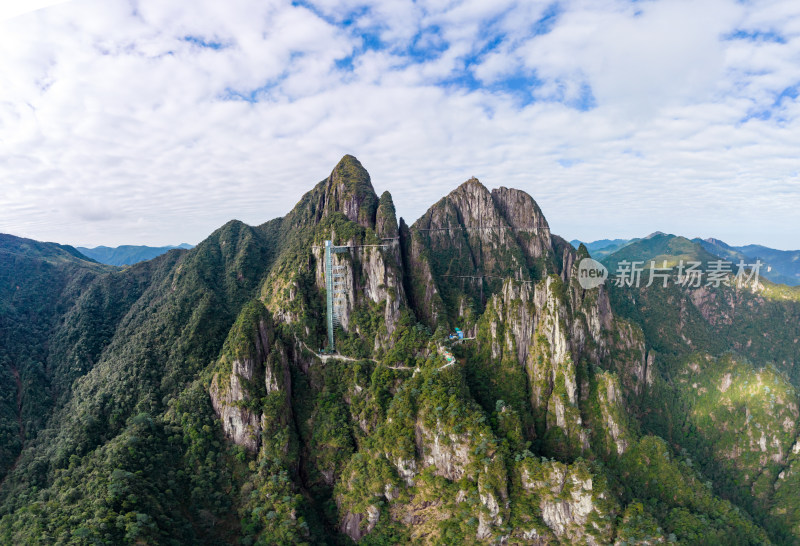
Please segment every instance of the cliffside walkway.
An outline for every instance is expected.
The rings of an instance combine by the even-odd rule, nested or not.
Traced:
[[[296,337],[296,341],[299,343],[323,362],[330,360],[340,360],[352,362],[357,362],[367,360],[379,364],[380,361],[370,358],[358,358],[350,357],[338,354],[321,354],[313,350],[303,341]],[[453,354],[445,346],[438,346],[439,353],[445,357],[446,363],[438,369],[442,370],[451,366],[457,362]],[[396,370],[411,371],[415,374],[420,371],[420,367],[414,367],[395,365],[397,366],[387,366],[388,369]],[[473,340],[476,337],[469,337],[459,341]]]

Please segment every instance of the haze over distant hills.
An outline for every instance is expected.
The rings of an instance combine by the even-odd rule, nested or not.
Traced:
[[[582,243],[594,258],[606,262],[608,257],[617,256],[611,262],[615,263],[622,259],[631,260],[654,259],[648,256],[657,256],[662,253],[652,254],[653,245],[661,245],[665,251],[671,245],[674,252],[680,246],[684,252],[675,253],[670,251],[667,255],[674,256],[680,254],[701,255],[700,249],[716,257],[736,263],[742,260],[749,264],[759,260],[764,264],[759,274],[773,282],[793,286],[800,286],[800,250],[780,250],[754,244],[739,246],[731,246],[718,239],[712,238],[703,239],[699,238],[689,239],[683,237],[656,232],[642,239],[603,239],[591,242],[585,242],[575,239],[570,243],[577,248]],[[628,247],[638,242],[648,240],[652,241],[632,249]],[[709,258],[705,256],[699,259],[705,260]]]
[[[141,245],[123,245],[116,247],[99,246],[94,248],[76,247],[82,254],[101,263],[118,266],[131,265],[143,261],[152,259],[172,249],[190,249],[194,246],[183,242],[182,244],[175,246],[174,245],[159,247],[153,247]]]
[[[766,265],[763,275],[774,282],[795,286],[800,285],[800,250],[788,251],[774,249],[760,245],[730,246],[717,239],[711,238],[707,239],[693,239],[708,251],[721,257],[737,261],[741,259],[760,260]]]

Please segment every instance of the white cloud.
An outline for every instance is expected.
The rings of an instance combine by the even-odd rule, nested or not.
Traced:
[[[346,153],[356,154],[370,171],[377,191],[391,190],[400,213],[410,222],[455,185],[475,174],[491,187],[506,185],[528,190],[539,202],[556,232],[568,237],[640,236],[657,229],[690,235],[716,236],[733,243],[759,242],[785,247],[800,247],[797,209],[800,204],[798,101],[790,95],[776,105],[777,96],[800,81],[800,9],[789,2],[742,4],[732,1],[562,2],[549,32],[533,36],[537,23],[551,9],[550,2],[385,2],[369,8],[354,0],[316,2],[308,7],[282,2],[143,1],[139,3],[75,1],[0,22],[0,231],[76,244],[195,243],[233,216],[254,224],[283,214]],[[523,107],[509,77],[533,74],[541,84],[532,90],[539,100]],[[780,40],[723,39],[738,29],[780,36]],[[364,50],[361,32],[377,32],[385,48]],[[485,90],[440,82],[471,76],[485,83]],[[573,107],[590,88],[596,107],[583,112]],[[416,47],[436,48],[426,57],[405,53],[426,28]],[[254,93],[258,101],[222,100]],[[199,40],[221,44],[220,50],[201,46]],[[352,69],[336,66],[352,56]]]
[[[52,6],[68,1],[69,0],[6,0],[0,4],[0,22],[12,19],[21,15]]]

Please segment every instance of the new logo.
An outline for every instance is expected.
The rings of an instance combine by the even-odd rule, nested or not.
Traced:
[[[608,270],[602,263],[590,258],[583,258],[578,265],[578,281],[582,288],[587,290],[601,286],[608,277]]]

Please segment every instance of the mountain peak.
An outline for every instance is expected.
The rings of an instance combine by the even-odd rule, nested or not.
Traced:
[[[476,177],[471,177],[453,190],[438,202],[433,208],[441,205],[445,208],[443,209],[455,214],[458,209],[459,221],[469,223],[470,219],[477,225],[480,216],[490,214],[488,209],[494,208],[492,201],[491,193],[488,188],[481,183]]]
[[[350,188],[355,191],[362,191],[375,194],[369,174],[357,158],[349,154],[343,156],[334,168],[328,181],[335,183],[339,182],[344,183]]]
[[[518,189],[502,187],[491,190],[492,198],[500,209],[510,226],[518,229],[541,228],[549,230],[549,226],[540,208],[533,198],[526,192]]]
[[[377,234],[382,237],[397,237],[398,233],[398,225],[396,215],[396,210],[390,192],[384,191],[380,198],[378,208],[376,214],[376,222],[375,229]]]
[[[473,176],[466,181],[461,184],[451,193],[455,193],[460,191],[469,190],[476,190],[485,192],[489,193],[489,191],[479,180],[479,179]]]
[[[707,238],[702,240],[702,241],[711,245],[714,245],[719,246],[725,249],[731,249],[732,247],[723,241],[719,239],[715,238]]]
[[[368,228],[374,228],[379,199],[373,188],[369,174],[356,157],[348,154],[342,157],[333,169],[329,176],[320,182],[310,191],[305,194],[286,217],[286,229],[290,230],[305,225],[313,225],[319,223],[323,218],[335,213],[342,213],[350,220]]]
[[[379,199],[373,188],[369,174],[357,158],[351,155],[345,155],[334,168],[331,174],[326,181],[325,195],[325,214],[336,212],[341,212],[351,220],[365,227],[374,228]]]

